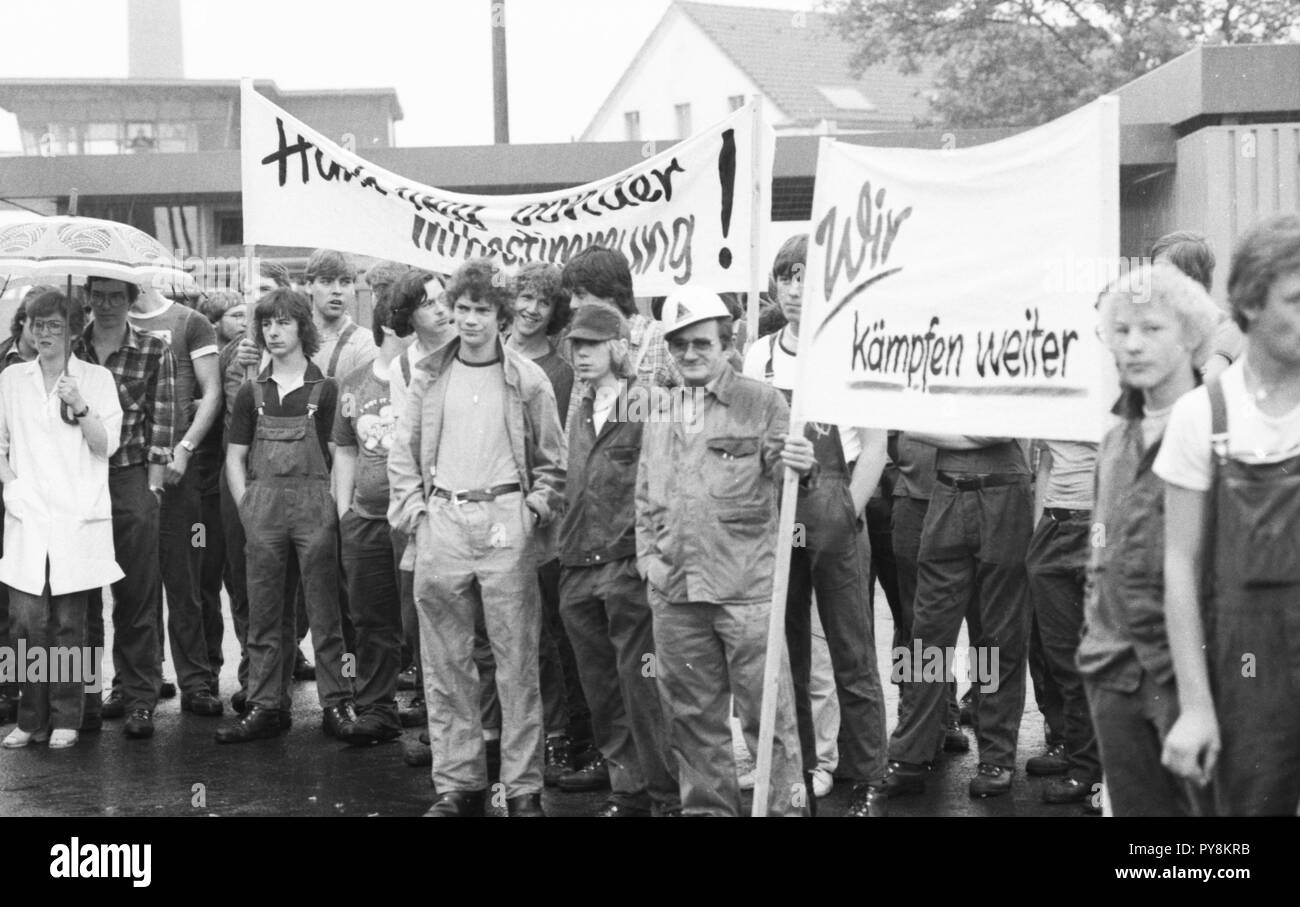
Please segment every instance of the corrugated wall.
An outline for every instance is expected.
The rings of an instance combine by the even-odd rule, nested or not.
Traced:
[[[1238,238],[1255,223],[1274,214],[1300,212],[1300,123],[1207,127],[1177,142],[1176,201],[1176,221],[1170,229],[1189,229],[1204,232],[1212,244],[1219,262],[1215,275],[1214,296],[1222,302],[1231,252]]]

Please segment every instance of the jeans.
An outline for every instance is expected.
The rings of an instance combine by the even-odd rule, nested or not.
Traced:
[[[215,675],[208,659],[209,648],[205,636],[203,605],[199,594],[202,565],[202,550],[196,543],[194,526],[201,525],[201,503],[198,470],[191,466],[176,485],[166,488],[163,494],[159,516],[159,553],[161,576],[166,595],[168,613],[166,625],[177,683],[184,695],[208,691]],[[161,600],[158,606],[160,628],[162,623]]]
[[[653,620],[645,589],[633,557],[596,567],[565,568],[560,583],[560,614],[573,645],[587,702],[591,705],[591,723],[599,749],[609,765],[612,790],[615,798],[662,812],[680,806],[676,767],[669,768],[664,715],[657,686]]]
[[[38,648],[45,649],[47,678],[40,682],[31,680],[22,684],[17,726],[26,731],[38,731],[46,728],[78,730],[83,718],[84,682],[96,667],[93,663],[82,663],[81,658],[86,652],[86,591],[57,596],[50,596],[48,583],[45,594],[38,596],[15,589],[9,589],[13,638],[25,640],[28,653]],[[54,682],[54,673],[80,666],[82,677],[62,677],[61,682]],[[55,657],[55,646],[74,654],[70,660]]]
[[[196,457],[190,468],[199,468],[200,504],[201,521],[204,528],[203,544],[199,546],[200,562],[198,593],[200,601],[207,658],[210,670],[209,687],[215,696],[218,691],[220,674],[224,665],[223,640],[225,627],[222,612],[221,593],[223,582],[230,589],[225,530],[223,526],[220,484],[220,463]]]
[[[395,695],[400,667],[401,611],[396,565],[400,556],[386,519],[368,519],[348,510],[340,520],[339,529],[342,542],[343,564],[349,587],[348,603],[356,638],[356,710],[359,715],[373,714],[390,727],[399,728]]]
[[[495,667],[495,684],[502,715],[501,742],[501,778],[507,797],[542,793],[542,710],[538,666],[541,613],[533,522],[518,491],[485,502],[452,502],[433,496],[415,528],[415,599],[419,621],[434,784],[439,792],[486,790],[487,774],[482,718],[483,686],[475,659],[476,613],[480,613]]]
[[[115,671],[114,687],[120,686],[128,713],[136,709],[154,710],[161,684],[161,583],[158,552],[159,536],[159,505],[154,494],[149,491],[146,466],[110,468],[109,477],[115,556],[126,576],[112,585],[114,638],[112,657]],[[102,591],[94,588],[87,595],[87,644],[94,648],[105,645]],[[101,698],[95,694],[87,697],[85,705],[88,715],[98,716]]]
[[[740,816],[741,800],[735,766],[730,725],[731,702],[733,698],[750,751],[757,753],[770,608],[770,604],[726,605],[706,603],[669,603],[651,586],[649,596],[653,619],[658,684],[668,724],[670,752],[675,756],[679,777],[683,815]],[[772,816],[807,816],[810,793],[805,790],[788,657],[782,652],[767,813]]]

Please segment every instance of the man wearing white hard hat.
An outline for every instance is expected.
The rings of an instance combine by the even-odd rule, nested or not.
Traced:
[[[789,407],[779,391],[735,372],[725,358],[732,339],[732,318],[718,295],[697,287],[685,287],[668,297],[663,308],[663,329],[670,350],[686,381],[685,393],[664,393],[644,429],[636,496],[638,569],[648,581],[657,653],[657,676],[679,774],[684,815],[739,815],[741,803],[729,728],[730,700],[733,696],[751,749],[757,748],[781,483],[785,467],[797,471],[805,484],[816,480],[813,445],[802,437],[787,437]],[[768,811],[770,815],[808,815],[810,797],[804,785],[788,658],[782,653]]]

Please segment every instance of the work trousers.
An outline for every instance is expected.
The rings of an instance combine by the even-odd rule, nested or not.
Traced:
[[[668,724],[669,747],[677,765],[683,816],[739,816],[742,806],[733,751],[730,718],[733,697],[749,750],[757,754],[766,649],[771,610],[770,603],[731,605],[704,603],[669,603],[651,586],[649,593],[656,647],[659,689]],[[769,816],[807,816],[810,792],[805,790],[788,655],[782,651],[768,802]]]
[[[202,600],[199,593],[203,553],[194,527],[201,525],[201,501],[198,472],[192,463],[178,483],[166,488],[163,493],[159,515],[159,565],[167,606],[166,630],[178,687],[184,695],[208,692],[215,675],[209,662]],[[158,605],[160,632],[163,626],[161,598]]]
[[[396,700],[397,677],[400,670],[401,610],[397,565],[401,556],[387,520],[362,517],[349,508],[340,521],[344,571],[348,584],[348,603],[356,640],[355,704],[358,715],[373,714],[390,727],[399,728]]]

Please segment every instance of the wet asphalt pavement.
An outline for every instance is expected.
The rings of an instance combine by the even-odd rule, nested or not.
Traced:
[[[0,750],[0,816],[419,816],[433,800],[428,768],[410,768],[402,761],[404,747],[416,745],[417,729],[407,730],[399,741],[362,748],[350,747],[323,735],[314,682],[295,684],[292,729],[279,738],[218,747],[212,740],[216,727],[233,714],[227,699],[234,690],[238,651],[228,614],[221,692],[227,707],[224,718],[204,718],[181,712],[179,698],[161,702],[155,715],[155,737],[142,741],[125,739],[120,720],[106,722],[102,732],[83,733],[76,747],[58,752],[38,744],[19,750]],[[949,757],[933,771],[925,795],[897,799],[890,804],[891,816],[1085,816],[1080,806],[1049,806],[1040,802],[1041,779],[1029,778],[1023,771],[1024,760],[1043,751],[1043,725],[1030,691],[1021,729],[1016,775],[1011,795],[972,801],[965,788],[977,765],[973,732],[966,728],[972,751]],[[602,793],[568,794],[548,789],[542,800],[549,815],[588,816],[604,802]],[[882,670],[887,677],[892,623],[880,595],[876,638]],[[838,782],[828,797],[817,802],[821,816],[842,815],[849,801],[849,784]],[[886,683],[890,730],[895,722],[897,691]],[[737,764],[741,773],[751,767],[743,749]],[[168,663],[163,674],[174,680]]]

